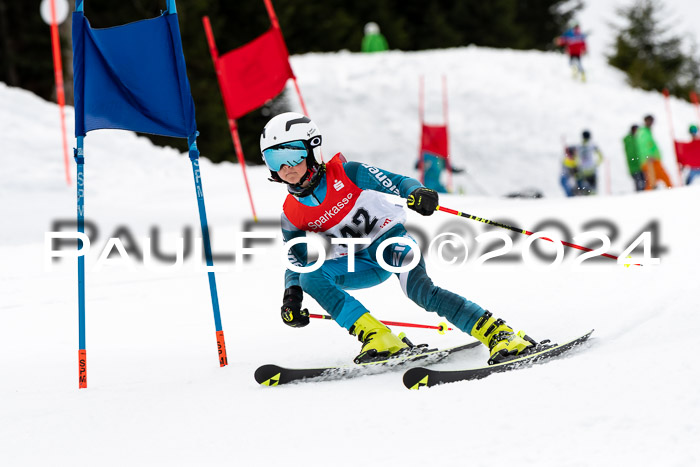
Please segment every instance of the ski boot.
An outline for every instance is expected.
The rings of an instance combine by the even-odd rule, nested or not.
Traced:
[[[354,362],[358,364],[382,360],[398,355],[413,346],[407,338],[400,338],[393,334],[389,328],[377,320],[367,312],[356,321],[350,329],[350,334],[358,337],[358,339],[363,345],[360,353],[355,357]]]
[[[490,312],[486,311],[482,317],[478,320],[471,331],[471,335],[488,347],[490,351],[489,365],[503,362],[517,355],[529,353],[538,347],[538,343],[521,331],[516,334],[513,329],[506,325],[504,320],[494,318]]]
[[[579,76],[579,72],[578,68],[574,65],[571,66],[572,78],[574,80],[578,80]]]

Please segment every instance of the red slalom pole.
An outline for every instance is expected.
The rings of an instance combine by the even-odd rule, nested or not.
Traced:
[[[272,4],[270,0],[264,0],[264,2],[272,27],[276,29],[279,33],[278,36],[281,42],[281,44],[288,57],[289,53],[287,47],[282,34],[280,25]],[[295,76],[292,69],[291,76],[292,80],[304,115],[309,116],[306,106]],[[291,64],[290,69],[291,71]]]
[[[443,334],[447,331],[455,330],[449,327],[446,323],[441,323],[437,326],[431,325],[426,325],[410,323],[399,322],[391,321],[379,321],[386,325],[390,325],[404,327],[408,327],[429,329],[433,329],[438,330],[439,334]],[[311,318],[327,320],[333,320],[332,316],[320,314],[309,314],[310,319]]]
[[[453,175],[451,163],[451,156],[449,142],[449,134],[448,111],[447,81],[446,75],[442,75],[443,107],[443,112],[444,122],[446,130],[447,136],[447,152],[445,160],[448,171],[448,187],[449,191],[453,191]]]
[[[224,86],[222,86],[222,75],[219,66],[219,57],[218,50],[216,46],[209,18],[208,16],[204,16],[202,19],[209,48],[216,74],[227,115],[227,120],[238,161],[241,168],[245,186],[248,194],[250,206],[254,221],[256,224],[258,220],[251,192],[246,170],[245,160],[237,126],[236,120],[229,115],[226,95],[224,92]]]
[[[694,105],[697,113],[698,115],[698,121],[700,125],[700,104],[699,102],[697,93],[693,91],[690,91],[690,97],[691,101]]]
[[[418,158],[419,162],[420,178],[421,183],[424,184],[425,182],[425,177],[424,156],[422,148],[422,137],[424,122],[424,76],[420,74],[419,81],[419,119],[421,127],[421,134],[419,142],[419,154]]]
[[[492,221],[484,218],[478,217],[448,208],[439,205],[436,210],[478,221],[487,224],[524,234],[530,236],[534,233],[526,230]],[[592,249],[561,240],[559,241],[565,246],[588,252],[594,251]],[[600,254],[611,259],[618,260],[617,256],[612,255],[605,253]],[[544,237],[539,237],[542,239],[554,243],[554,240]]]
[[[676,157],[677,165],[678,177],[679,185],[682,186],[683,184],[683,179],[680,165],[678,162],[678,152],[676,143],[675,134],[673,126],[673,121],[670,103],[670,94],[669,90],[665,88],[663,92],[666,110],[668,115],[670,134],[672,141],[674,149],[674,153]]]
[[[70,174],[68,150],[68,144],[66,132],[65,115],[65,96],[60,46],[60,42],[56,17],[55,0],[50,0],[51,20],[51,31],[52,49],[54,70],[57,101],[59,107],[61,123],[61,130],[63,146],[65,175],[67,184],[70,186],[72,182]]]

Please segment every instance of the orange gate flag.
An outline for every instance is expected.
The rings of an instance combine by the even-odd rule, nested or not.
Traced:
[[[221,56],[219,60],[219,65],[222,76],[221,84],[224,100],[229,118],[238,119],[249,112],[258,108],[279,94],[283,89],[288,79],[295,78],[288,59],[288,54],[279,28],[271,27],[267,32],[250,42]]]

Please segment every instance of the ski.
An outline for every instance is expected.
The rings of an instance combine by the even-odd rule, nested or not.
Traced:
[[[558,356],[585,342],[592,335],[593,329],[587,333],[566,343],[552,345],[538,351],[497,364],[463,370],[434,370],[422,367],[412,368],[405,372],[403,378],[404,385],[409,389],[418,389],[424,387],[430,387],[445,383],[481,379],[495,373],[513,370],[528,367],[544,360]]]
[[[424,364],[430,364],[438,362],[455,353],[460,351],[477,347],[481,345],[478,341],[450,348],[429,350],[425,352],[403,356],[372,362],[355,365],[346,365],[317,368],[287,368],[272,364],[260,366],[255,372],[254,376],[256,381],[263,386],[276,386],[293,382],[308,381],[325,381],[343,379],[366,375],[376,374],[396,369],[397,367],[402,368],[407,364],[418,361]]]

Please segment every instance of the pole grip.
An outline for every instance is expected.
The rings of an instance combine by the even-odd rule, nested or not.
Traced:
[[[79,388],[87,388],[87,380],[86,359],[86,349],[79,349]]]
[[[224,367],[228,364],[227,359],[226,347],[225,342],[223,330],[221,330],[216,332],[217,345],[218,349],[220,367]]]

